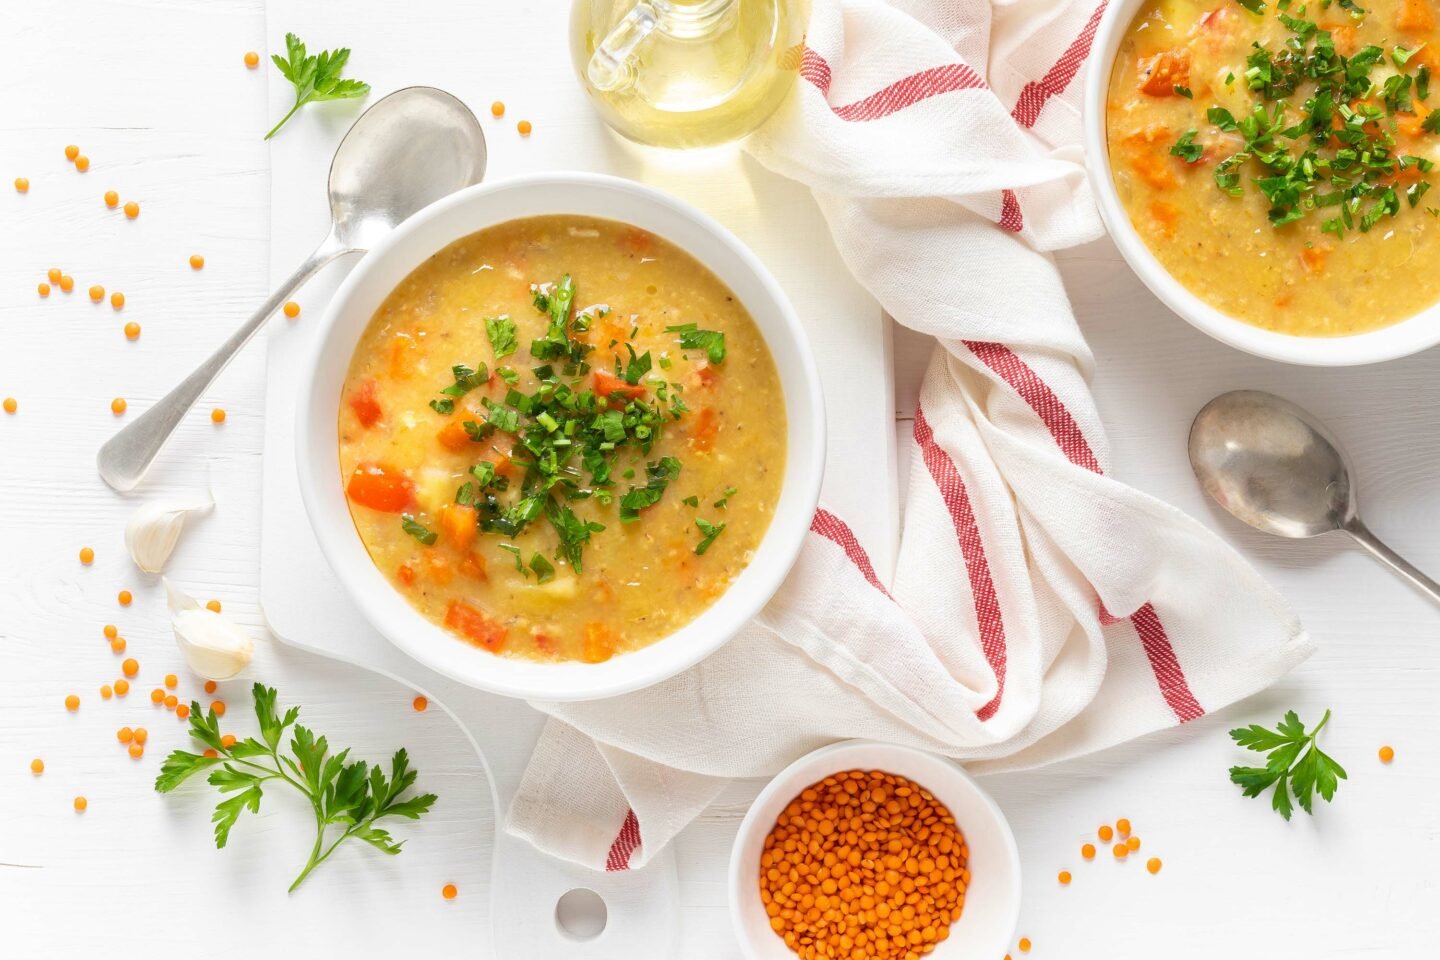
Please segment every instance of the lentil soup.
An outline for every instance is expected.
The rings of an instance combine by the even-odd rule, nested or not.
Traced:
[[[1108,86],[1106,128],[1113,183],[1132,224],[1155,257],[1178,282],[1220,311],[1263,328],[1299,336],[1342,336],[1372,330],[1410,317],[1440,299],[1440,197],[1428,197],[1440,131],[1440,59],[1432,0],[1366,0],[1362,3],[1257,0],[1148,0],[1131,23],[1116,55]]]
[[[784,476],[787,429],[783,391],[770,351],[752,318],[723,282],[685,252],[654,234],[616,222],[579,216],[543,216],[507,222],[463,238],[435,254],[403,280],[377,310],[357,346],[343,387],[338,425],[340,462],[352,519],[374,563],[417,610],[459,637],[496,654],[535,660],[599,662],[666,637],[707,609],[745,568],[770,524]]]

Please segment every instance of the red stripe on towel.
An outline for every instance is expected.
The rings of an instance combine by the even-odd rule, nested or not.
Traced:
[[[1098,474],[1103,473],[1096,457],[1074,418],[1054,391],[1010,347],[994,342],[964,341],[965,345],[983,363],[1002,378],[1029,405],[1051,433],[1057,444],[1072,463]],[[1141,641],[1163,697],[1182,724],[1202,716],[1205,712],[1191,691],[1165,628],[1152,604],[1147,603],[1129,617]],[[1102,624],[1118,623],[1102,606],[1099,611]]]
[[[856,566],[868,582],[888,598],[894,600],[888,590],[877,577],[870,559],[849,526],[837,516],[821,507],[816,512],[810,527],[811,531],[840,546],[849,560]]]
[[[1040,81],[1027,83],[1022,90],[1012,111],[1012,117],[1022,126],[1028,128],[1033,127],[1049,99],[1064,92],[1088,57],[1100,19],[1109,0],[1101,0],[1084,27]]]
[[[965,484],[953,460],[935,441],[933,432],[922,410],[917,407],[914,428],[914,436],[926,465],[939,490],[952,519],[971,587],[983,653],[996,678],[997,690],[994,699],[976,711],[981,721],[990,719],[997,712],[1004,690],[1007,660],[1006,635],[999,603],[983,545]]]
[[[928,68],[900,79],[876,92],[853,103],[830,107],[837,117],[848,122],[864,122],[883,118],[921,101],[950,92],[987,88],[984,79],[970,67],[961,62]],[[828,98],[832,77],[828,61],[808,47],[802,57],[800,74]]]
[[[618,833],[607,854],[605,869],[610,872],[628,870],[631,855],[641,842],[638,820],[634,811],[629,809]]]
[[[1016,193],[1011,189],[1002,190],[1002,210],[998,224],[1003,228],[1018,233],[1023,229],[1024,221]]]

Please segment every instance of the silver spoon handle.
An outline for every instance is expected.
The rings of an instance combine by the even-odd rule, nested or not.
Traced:
[[[1376,558],[1435,601],[1440,603],[1440,584],[1423,573],[1378,539],[1357,517],[1350,520],[1342,529]]]
[[[189,410],[233,358],[300,286],[322,267],[341,255],[355,251],[341,243],[332,231],[292,275],[283,282],[251,317],[216,349],[202,364],[148,410],[121,430],[102,446],[97,457],[98,472],[108,485],[121,492],[129,491],[138,484],[169,438]]]

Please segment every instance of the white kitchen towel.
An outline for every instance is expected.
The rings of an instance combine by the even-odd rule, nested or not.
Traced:
[[[1310,641],[1285,602],[1221,541],[1183,513],[1106,476],[1107,442],[1086,382],[1092,361],[1046,250],[1091,239],[1100,232],[1081,164],[1078,78],[1103,8],[1092,0],[817,0],[797,91],[747,147],[762,164],[811,185],[849,268],[899,322],[937,337],[907,454],[911,478],[894,581],[880,580],[845,519],[821,507],[793,574],[755,624],[698,666],[660,685],[603,702],[535,705],[552,716],[511,807],[509,829],[559,857],[610,870],[639,866],[706,806],[727,778],[767,776],[807,751],[842,738],[863,737],[908,744],[967,761],[973,771],[1028,767],[1077,755],[1196,718],[1268,685],[1310,653]],[[869,482],[862,464],[831,463],[859,485]]]

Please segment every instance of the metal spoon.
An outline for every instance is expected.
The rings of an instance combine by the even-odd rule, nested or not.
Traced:
[[[397,225],[427,205],[483,178],[488,154],[482,130],[473,113],[454,96],[429,86],[403,88],[376,102],[358,118],[337,148],[328,177],[332,222],[330,232],[317,248],[238,330],[176,388],[101,446],[97,460],[100,476],[115,490],[128,491],[137,485],[185,414],[237,353],[296,290],[324,265],[343,255],[366,251]]]
[[[1256,391],[1234,391],[1214,398],[1196,415],[1187,443],[1192,467],[1204,490],[1236,518],[1264,532],[1290,538],[1307,538],[1338,530],[1346,533],[1384,564],[1440,603],[1440,585],[1383,544],[1360,520],[1349,460],[1328,431],[1304,410],[1272,394]]]

